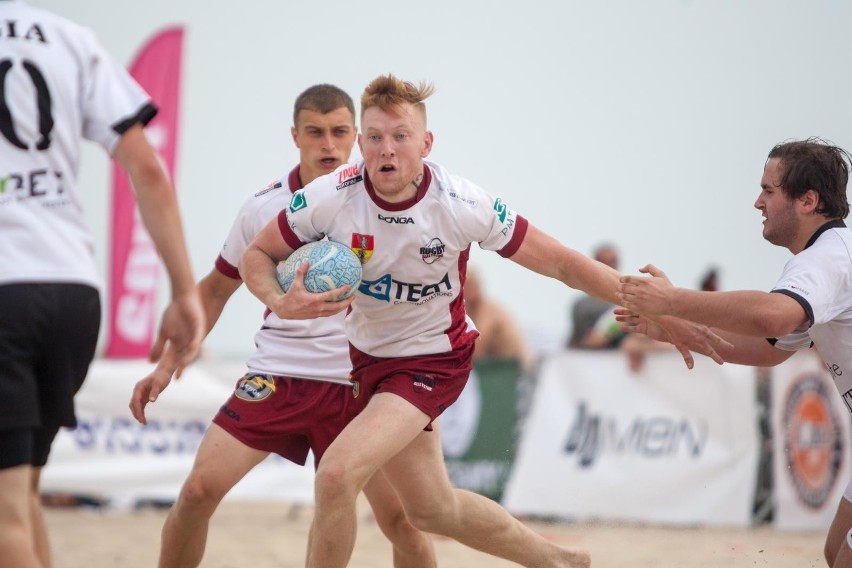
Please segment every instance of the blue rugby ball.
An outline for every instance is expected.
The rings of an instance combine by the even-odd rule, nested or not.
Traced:
[[[279,264],[277,270],[278,281],[285,293],[292,283],[299,267],[307,261],[310,267],[305,275],[305,286],[308,291],[318,293],[330,291],[344,285],[350,285],[350,290],[333,301],[339,301],[347,298],[354,294],[361,280],[361,263],[357,255],[349,247],[334,241],[324,240],[309,243],[300,247],[284,261]]]

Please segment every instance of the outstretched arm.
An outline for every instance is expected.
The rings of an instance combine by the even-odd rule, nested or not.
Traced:
[[[132,414],[140,423],[146,424],[145,407],[150,402],[155,402],[163,390],[169,385],[172,376],[178,368],[175,350],[172,345],[168,345],[154,370],[148,375],[136,383],[132,393],[129,406]],[[228,277],[214,269],[198,283],[197,288],[199,292],[205,315],[205,336],[213,329],[229,299],[242,283],[241,280]]]
[[[661,315],[671,315],[739,334],[763,338],[784,336],[809,324],[808,317],[801,305],[795,300],[783,294],[754,291],[707,292],[674,287],[663,271],[652,265],[648,265],[639,271],[651,276],[624,276],[621,280],[618,303],[635,313],[654,318]]]
[[[620,274],[610,267],[563,245],[553,238],[529,224],[525,238],[518,250],[510,259],[538,273],[558,279],[568,286],[585,292],[613,304],[621,304],[618,291]],[[723,362],[714,349],[719,338],[710,333],[704,333],[689,322],[672,320],[670,322],[657,320],[658,325],[665,329],[682,355],[687,366],[690,370],[695,364],[690,350],[710,356],[718,363]]]

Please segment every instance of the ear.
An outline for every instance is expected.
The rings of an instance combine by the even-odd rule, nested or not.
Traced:
[[[357,144],[362,157],[364,156],[364,153],[362,145],[362,133],[358,131],[357,136]]]
[[[426,131],[424,138],[424,146],[421,152],[421,158],[426,158],[431,152],[432,147],[434,138],[433,137],[433,133],[430,131]]]
[[[291,126],[291,135],[294,142],[294,143],[298,149],[299,147],[297,131],[296,127],[295,126]]]
[[[819,193],[813,189],[808,189],[803,195],[798,198],[798,200],[804,212],[809,214],[815,212],[819,208],[820,200]]]

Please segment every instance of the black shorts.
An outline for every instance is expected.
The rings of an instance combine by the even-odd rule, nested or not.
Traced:
[[[76,426],[73,397],[82,385],[96,350],[101,314],[100,298],[97,289],[87,285],[62,283],[18,283],[0,285],[0,434],[0,468],[23,464],[44,465],[53,439],[61,426]],[[31,440],[29,455],[18,455],[27,453],[21,438]]]

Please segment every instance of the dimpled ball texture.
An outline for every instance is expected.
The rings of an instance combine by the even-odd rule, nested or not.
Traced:
[[[305,276],[305,286],[308,291],[315,293],[327,292],[344,285],[352,286],[348,292],[335,298],[334,301],[339,301],[347,298],[355,292],[361,279],[361,264],[356,254],[349,247],[337,242],[325,240],[308,243],[301,247],[278,265],[277,273],[279,283],[284,291],[288,290],[294,279],[298,268],[305,262],[309,262],[309,268]]]

